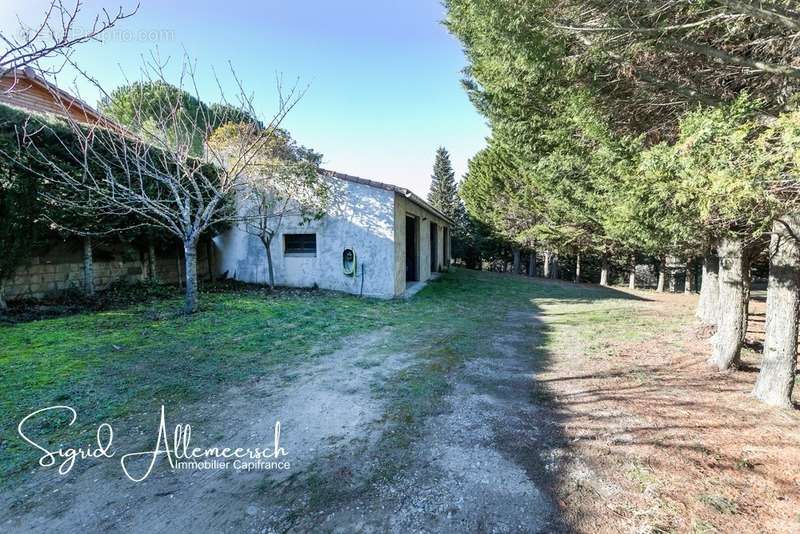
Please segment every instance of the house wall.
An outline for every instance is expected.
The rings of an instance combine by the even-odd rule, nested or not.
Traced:
[[[363,274],[363,295],[390,299],[395,293],[393,271],[395,262],[394,237],[394,192],[362,184],[331,178],[333,200],[328,214],[321,219],[303,224],[297,216],[285,219],[271,245],[276,285],[310,288],[315,285],[321,288],[360,294]],[[259,239],[246,233],[238,226],[215,239],[219,275],[226,272],[230,278],[253,283],[266,283],[268,279],[267,263],[265,249]],[[284,253],[284,234],[316,232],[317,252],[312,255],[292,255]],[[356,251],[358,264],[357,275],[353,277],[345,275],[342,268],[343,249],[351,247]]]
[[[73,119],[80,122],[93,123],[97,122],[101,119],[93,113],[86,110],[76,103],[64,97],[64,101],[59,101],[57,97],[49,90],[38,82],[24,77],[14,77],[12,73],[0,77],[0,103],[18,107],[27,110],[42,113],[51,113],[57,115],[62,115],[66,112]]]
[[[424,281],[431,278],[430,238],[430,222],[437,223],[437,250],[438,262],[443,270],[450,264],[450,258],[444,258],[444,249],[443,228],[449,228],[449,224],[441,218],[399,194],[395,194],[394,209],[394,232],[395,236],[394,249],[395,258],[394,279],[394,294],[398,296],[404,294],[406,287],[406,216],[411,215],[419,218],[418,254],[419,280]],[[451,249],[449,242],[446,248],[449,253]],[[448,229],[448,242],[450,233]]]

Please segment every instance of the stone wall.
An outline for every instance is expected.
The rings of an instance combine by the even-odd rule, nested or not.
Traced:
[[[17,269],[14,277],[5,282],[5,297],[9,300],[24,298],[42,299],[69,290],[84,290],[84,268],[82,254],[79,249],[80,243],[75,240],[55,244]],[[123,281],[131,283],[144,280],[148,271],[148,263],[146,254],[132,247],[101,247],[95,246],[93,267],[95,290],[103,290],[114,282]],[[158,281],[165,283],[179,283],[179,269],[178,262],[184,260],[178,254],[177,246],[175,252],[161,251],[156,252],[156,270]],[[201,245],[198,249],[198,276],[202,279],[209,275],[206,247]],[[181,276],[184,268],[182,264],[180,270]]]

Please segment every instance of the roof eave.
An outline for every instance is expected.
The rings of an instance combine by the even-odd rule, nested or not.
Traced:
[[[380,182],[329,170],[321,169],[323,174],[329,176],[343,180],[382,189],[393,192],[401,195],[422,208],[432,213],[452,226],[454,226],[454,222],[450,218],[408,189],[390,184]]]
[[[113,130],[127,133],[127,129],[114,121],[106,117],[97,110],[81,99],[67,92],[38,74],[32,67],[25,67],[21,69],[9,69],[1,73],[0,76],[4,77],[10,75],[17,79],[24,79],[37,84],[42,87],[52,95],[58,101],[66,113],[73,104],[80,110],[87,119],[86,123],[94,123]]]

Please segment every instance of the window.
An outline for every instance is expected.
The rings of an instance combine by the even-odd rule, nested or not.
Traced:
[[[316,234],[284,234],[284,249],[285,253],[310,254],[316,253]]]

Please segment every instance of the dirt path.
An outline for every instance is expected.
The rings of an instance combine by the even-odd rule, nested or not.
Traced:
[[[286,532],[606,532],[798,532],[800,413],[771,410],[749,398],[759,363],[758,354],[745,350],[742,370],[722,374],[707,368],[708,331],[695,328],[694,297],[614,290],[523,279],[510,280],[525,298],[515,299],[484,289],[484,306],[473,307],[472,294],[494,274],[471,278],[457,304],[445,309],[474,311],[465,321],[436,324],[441,308],[410,324],[407,315],[389,327],[343,340],[341,350],[320,347],[267,376],[259,376],[197,404],[167,408],[168,426],[191,422],[196,446],[269,446],[277,419],[282,423],[281,446],[286,449],[292,468],[284,471],[170,470],[163,458],[147,481],[135,484],[124,477],[118,459],[80,462],[68,476],[60,477],[51,470],[31,469],[22,483],[0,494],[0,532],[168,532],[172,531],[281,533]],[[131,426],[113,421],[120,454],[153,446],[159,414],[137,414]]]
[[[552,431],[531,396],[539,320],[529,313],[511,313],[500,331],[486,333],[492,340],[491,351],[466,361],[465,365],[451,377],[452,391],[445,399],[442,413],[429,419],[419,440],[413,444],[414,455],[401,474],[389,483],[376,485],[367,495],[349,502],[345,507],[321,513],[320,530],[339,532],[557,532],[565,530],[558,518],[558,510],[546,489]],[[311,521],[301,524],[301,530],[312,529]]]
[[[205,532],[551,532],[562,530],[551,498],[546,490],[549,433],[531,396],[537,321],[529,314],[511,314],[500,331],[486,333],[492,340],[489,352],[468,359],[446,378],[451,386],[438,414],[427,419],[419,435],[410,443],[388,447],[382,438],[392,427],[385,419],[386,400],[381,392],[395,375],[419,364],[419,354],[391,352],[393,330],[386,329],[349,339],[344,348],[301,367],[251,381],[206,402],[175,414],[167,408],[167,429],[179,422],[193,422],[192,442],[200,446],[271,446],[276,419],[282,423],[281,444],[293,466],[286,471],[171,470],[163,459],[146,481],[135,484],[124,477],[117,458],[101,461],[87,460],[65,478],[41,469],[28,478],[29,482],[0,497],[0,530],[7,532],[161,532],[175,529]],[[156,438],[157,414],[148,414],[153,425],[119,432],[121,454],[132,448],[129,432],[138,431],[135,450],[146,450]],[[390,478],[379,476],[398,454],[405,465]]]
[[[164,532],[170,527],[206,531],[263,531],[267,517],[281,514],[269,492],[271,485],[304,472],[314,459],[341,445],[369,436],[364,429],[382,415],[380,402],[371,394],[370,383],[381,381],[408,363],[411,355],[383,353],[382,344],[392,333],[385,329],[347,340],[346,347],[298,369],[286,370],[275,376],[255,379],[206,402],[175,415],[167,406],[167,429],[180,422],[193,421],[192,442],[199,446],[271,446],[274,441],[274,424],[280,420],[282,427],[280,444],[287,452],[293,467],[283,471],[185,470],[171,471],[165,459],[160,461],[146,480],[136,484],[125,478],[117,458],[78,465],[68,476],[60,477],[51,470],[38,472],[24,486],[0,499],[1,530],[17,532]],[[137,448],[120,442],[119,449],[151,450],[157,435],[158,417],[147,417],[153,420],[152,427],[126,430],[138,430]],[[131,470],[134,477],[144,472],[146,466],[134,464]],[[119,441],[129,438],[129,432],[119,432]]]

